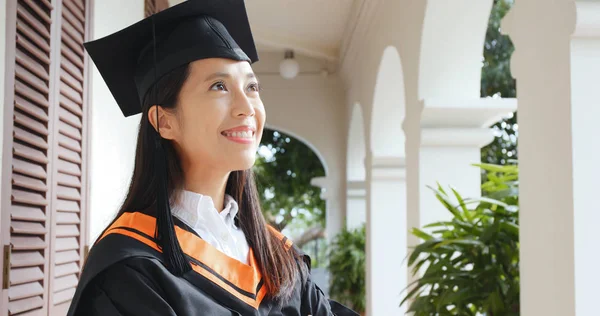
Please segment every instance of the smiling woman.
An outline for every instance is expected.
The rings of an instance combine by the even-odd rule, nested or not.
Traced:
[[[266,224],[262,214],[252,171],[266,118],[260,95],[260,86],[251,66],[258,58],[246,16],[243,0],[191,0],[151,16],[110,36],[84,44],[87,50],[125,116],[141,113],[133,177],[124,202],[114,220],[104,231],[91,249],[68,315],[356,315],[352,311],[327,298],[311,280],[310,259],[279,232]]]

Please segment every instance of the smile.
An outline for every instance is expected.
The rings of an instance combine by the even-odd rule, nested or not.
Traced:
[[[254,137],[255,132],[253,131],[240,131],[236,132],[222,132],[221,134],[229,138],[236,138],[249,139],[253,139]]]

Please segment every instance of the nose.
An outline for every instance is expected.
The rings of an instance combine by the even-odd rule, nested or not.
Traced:
[[[242,93],[236,93],[236,98],[234,99],[232,113],[233,116],[236,117],[255,116],[255,109],[252,101],[248,97],[245,93],[241,92]]]

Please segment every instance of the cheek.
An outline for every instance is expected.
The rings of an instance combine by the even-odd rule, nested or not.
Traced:
[[[198,113],[185,113],[183,119],[183,124],[181,129],[184,149],[186,151],[190,154],[200,154],[209,151],[209,147],[214,145],[217,141],[218,133],[218,125],[219,121],[215,116],[210,113],[202,112],[198,111]]]

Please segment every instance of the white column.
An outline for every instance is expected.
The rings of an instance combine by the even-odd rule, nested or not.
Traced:
[[[516,109],[516,99],[495,99],[487,98],[485,99],[457,100],[445,99],[425,99],[421,122],[421,131],[419,155],[420,215],[420,225],[423,226],[438,221],[450,219],[451,215],[437,199],[433,191],[425,186],[437,188],[437,183],[441,184],[449,194],[449,187],[453,187],[464,197],[480,197],[481,176],[480,169],[471,165],[481,161],[481,148],[493,141],[493,134],[490,126]]]
[[[370,181],[368,192],[370,206],[367,215],[367,315],[405,315],[404,308],[399,307],[402,298],[401,294],[406,285],[406,264],[404,260],[407,252],[406,229],[406,173],[404,157],[374,157],[366,159],[372,167],[367,170]]]
[[[365,181],[347,181],[347,195],[346,228],[350,230],[358,228],[366,222],[366,212],[367,204],[366,197],[367,193]]]
[[[597,201],[600,153],[598,138],[600,127],[596,120],[600,115],[600,102],[598,96],[600,85],[600,3],[596,1],[557,1],[532,0],[515,2],[515,7],[504,20],[503,29],[508,31],[516,47],[512,60],[512,73],[516,77],[519,102],[519,123],[520,131],[519,148],[520,170],[520,227],[521,315],[575,315],[580,316],[597,315],[597,285],[600,281],[598,244],[596,239],[600,217],[600,207]]]
[[[325,237],[328,243],[343,229],[344,217],[342,213],[339,201],[340,199],[337,188],[335,181],[327,177],[316,177],[311,180],[311,185],[322,188],[323,190],[320,196],[326,202],[326,218]]]

